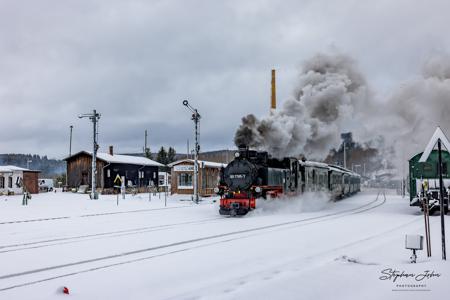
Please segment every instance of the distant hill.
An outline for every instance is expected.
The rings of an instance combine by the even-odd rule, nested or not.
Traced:
[[[32,160],[29,164],[29,168],[33,170],[37,170],[41,171],[40,177],[45,178],[47,177],[52,178],[65,173],[66,171],[66,165],[65,161],[53,159],[48,159],[47,156],[43,156],[28,154],[0,154],[0,165],[12,165],[20,167],[27,168],[27,161]]]

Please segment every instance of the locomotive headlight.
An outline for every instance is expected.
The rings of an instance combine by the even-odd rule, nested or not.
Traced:
[[[260,193],[261,191],[261,189],[258,185],[255,189],[255,192]]]
[[[238,152],[237,153],[236,151],[235,156],[237,159],[240,155],[240,153]]]
[[[219,192],[219,188],[217,187],[215,187],[214,190],[215,193],[218,193]]]

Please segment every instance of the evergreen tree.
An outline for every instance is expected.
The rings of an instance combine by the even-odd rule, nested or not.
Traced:
[[[176,157],[176,152],[174,148],[170,147],[169,146],[168,153],[168,163],[171,163],[175,161],[176,160],[175,155]]]
[[[167,152],[163,146],[162,146],[159,151],[158,151],[156,160],[161,163],[165,165],[166,165],[170,162],[168,162],[168,157]]]
[[[149,159],[153,159],[153,158],[150,148],[146,148],[145,151],[145,157]]]

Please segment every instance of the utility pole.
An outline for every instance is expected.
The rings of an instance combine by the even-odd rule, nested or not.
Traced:
[[[93,113],[87,114],[82,114],[77,117],[82,118],[89,118],[93,124],[93,146],[92,161],[91,182],[92,186],[91,191],[91,199],[98,199],[98,195],[96,192],[96,176],[97,172],[96,165],[96,161],[97,151],[99,147],[97,142],[98,138],[97,125],[98,127],[98,120],[99,120],[101,115],[100,115],[94,108]]]
[[[72,142],[72,137],[73,125],[70,125],[70,132],[69,147],[69,157],[71,156]]]
[[[445,233],[444,212],[444,193],[443,180],[443,176],[442,171],[443,173],[441,146],[441,139],[438,139],[438,153],[439,175],[440,197],[440,207],[441,227],[442,249],[442,259],[446,261],[446,252],[445,237]]]
[[[187,139],[187,157],[185,158],[189,159],[190,148],[189,143],[189,139]]]
[[[70,130],[69,145],[69,157],[71,157],[72,141],[72,137],[73,125],[71,125],[69,126]],[[66,187],[64,188],[68,189],[68,174],[67,161],[66,163],[66,181],[65,185]]]
[[[145,135],[144,150],[144,154],[143,152],[144,156],[146,156],[147,150],[147,135],[148,137],[147,132],[147,130],[145,130]]]
[[[193,177],[194,199],[195,203],[199,203],[198,186],[198,156],[200,148],[199,141],[199,124],[201,116],[200,115],[197,110],[190,105],[189,104],[187,100],[185,100],[181,103],[185,106],[193,113],[191,118],[194,122],[195,130],[195,139],[194,160],[194,179]]]
[[[344,139],[343,146],[343,160],[344,168],[346,168],[346,143]]]

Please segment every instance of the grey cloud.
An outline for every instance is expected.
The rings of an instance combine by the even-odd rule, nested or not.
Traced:
[[[401,82],[420,73],[421,63],[437,51],[450,48],[446,12],[450,8],[447,1],[432,1],[411,3],[407,1],[379,1],[372,3],[349,1],[330,2],[326,1],[89,1],[29,1],[5,0],[0,3],[0,100],[1,109],[0,128],[0,152],[19,152],[45,154],[61,158],[67,151],[68,125],[74,124],[77,130],[76,145],[88,149],[90,140],[90,126],[86,120],[77,120],[77,114],[87,112],[95,108],[102,113],[100,142],[117,145],[117,149],[135,149],[146,127],[151,127],[152,148],[171,144],[184,151],[186,138],[192,138],[192,123],[187,112],[179,102],[187,99],[202,112],[202,149],[215,149],[219,147],[233,147],[233,134],[242,116],[251,113],[259,117],[268,112],[271,67],[278,68],[279,105],[294,96],[299,64],[316,53],[334,47],[351,56],[359,65],[376,97],[388,93]]]

